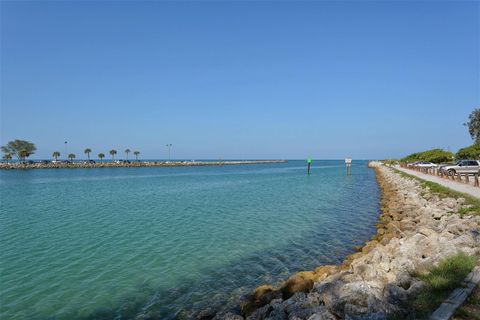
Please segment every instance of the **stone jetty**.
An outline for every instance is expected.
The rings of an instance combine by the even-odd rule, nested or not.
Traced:
[[[283,163],[287,160],[244,160],[242,161],[133,161],[127,162],[123,161],[113,162],[99,162],[91,163],[87,161],[80,161],[67,163],[61,162],[53,163],[55,162],[22,162],[0,163],[0,169],[52,169],[75,168],[101,168],[124,167],[166,167],[189,166],[212,166],[235,165],[267,164]]]
[[[407,303],[419,293],[424,285],[420,280],[411,276],[412,271],[425,270],[446,258],[460,252],[477,256],[480,252],[480,215],[459,215],[459,211],[466,206],[462,198],[443,198],[422,187],[418,181],[404,177],[393,170],[377,162],[372,162],[368,165],[376,170],[378,182],[382,190],[382,211],[377,227],[377,233],[360,251],[347,257],[342,265],[319,266],[316,270],[299,272],[280,285],[262,285],[240,302],[239,312],[231,311],[217,313],[213,319],[246,319],[250,320],[271,319],[285,320],[290,319],[320,320],[325,319],[385,319],[394,315],[398,319],[406,319],[410,317]]]

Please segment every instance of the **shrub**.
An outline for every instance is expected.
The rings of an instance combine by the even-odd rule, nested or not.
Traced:
[[[453,156],[452,152],[445,151],[441,149],[431,149],[433,150],[429,150],[421,152],[411,154],[400,160],[404,162],[427,161],[435,163],[449,162],[452,160]]]
[[[456,153],[455,157],[457,160],[464,159],[480,159],[480,144],[477,144],[477,143],[470,146],[461,149]]]

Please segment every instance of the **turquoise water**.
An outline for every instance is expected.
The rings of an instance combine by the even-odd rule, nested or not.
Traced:
[[[279,281],[294,272],[313,268],[321,264],[339,262],[352,251],[353,246],[367,240],[374,232],[374,225],[379,213],[379,191],[373,170],[367,168],[366,162],[354,162],[351,176],[346,176],[343,161],[314,161],[311,176],[306,175],[304,161],[291,161],[283,164],[197,167],[15,170],[0,172],[0,241],[0,319],[132,319],[141,314],[146,318],[187,318],[196,310],[207,308],[222,309],[235,307],[238,297],[260,284]]]

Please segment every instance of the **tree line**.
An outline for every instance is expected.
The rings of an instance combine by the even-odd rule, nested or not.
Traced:
[[[92,149],[88,148],[84,149],[84,154],[86,154],[89,161],[90,161],[90,154],[92,153]],[[113,159],[111,160],[115,160],[115,155],[117,154],[117,150],[113,149],[109,151],[109,153]],[[55,158],[56,161],[61,156],[60,152],[56,151],[51,155]],[[128,160],[128,156],[132,151],[128,148],[123,151],[126,155],[126,160]],[[76,154],[70,153],[67,157],[72,161],[76,158]],[[140,151],[133,151],[133,153],[137,161],[138,161],[138,156],[140,155]],[[103,161],[104,157],[105,159],[105,155],[104,153],[100,153],[97,155],[99,159]]]
[[[34,154],[37,149],[33,143],[28,141],[16,139],[16,140],[8,142],[7,145],[1,147],[1,151],[3,152],[3,160],[8,161],[12,160],[13,157],[15,157],[20,161],[24,161],[30,156]],[[93,152],[91,148],[86,148],[83,153],[87,155],[89,162],[90,160],[90,154]],[[57,161],[61,154],[59,151],[54,151],[51,156]],[[117,150],[113,149],[108,152],[114,161],[116,153],[117,155]],[[77,157],[74,153],[71,153],[66,156],[72,161]],[[124,150],[127,161],[129,155],[132,151],[128,148]],[[98,153],[98,158],[103,161],[105,157],[105,153]],[[133,151],[136,160],[138,161],[138,156],[140,155],[140,151]]]

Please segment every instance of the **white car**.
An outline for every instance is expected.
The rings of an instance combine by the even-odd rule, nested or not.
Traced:
[[[415,165],[416,167],[431,168],[437,167],[437,165],[431,162],[427,162],[421,161],[423,162],[419,162]]]
[[[421,161],[416,161],[418,162],[411,163],[406,166],[411,167],[417,167],[428,168],[432,168],[437,167],[437,165],[431,162]]]

